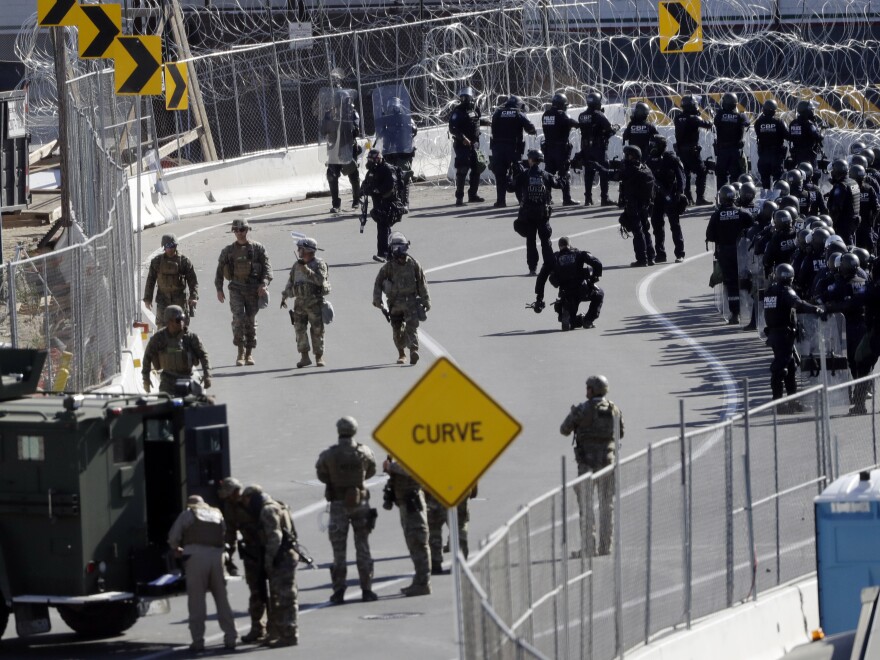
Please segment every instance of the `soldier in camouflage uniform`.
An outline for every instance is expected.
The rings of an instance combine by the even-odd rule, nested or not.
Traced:
[[[272,279],[272,269],[264,247],[259,243],[247,239],[250,226],[246,219],[236,219],[231,225],[236,237],[235,242],[223,248],[220,254],[215,279],[215,286],[219,302],[224,303],[226,299],[223,289],[224,280],[229,281],[229,293],[232,316],[233,343],[238,349],[236,366],[254,365],[252,353],[256,346],[256,316],[261,306],[265,306],[260,301],[262,297],[268,304],[267,288]]]
[[[431,559],[431,575],[440,575],[444,573],[442,566],[444,546],[442,541],[443,533],[443,526],[448,523],[448,509],[430,494],[426,492],[425,497],[427,512],[427,520],[429,532],[429,544]],[[468,499],[476,497],[477,489],[475,486],[469,496],[458,505],[457,515],[459,535],[459,548],[466,559],[469,551],[467,531],[468,533],[469,512]],[[448,545],[445,551],[449,551]]]
[[[163,253],[158,255],[151,260],[145,287],[143,301],[148,309],[152,309],[154,287],[158,286],[155,297],[156,307],[156,324],[158,328],[164,327],[164,310],[170,305],[179,305],[187,311],[195,308],[198,298],[198,280],[192,263],[188,258],[177,251],[177,240],[175,235],[167,234],[162,237]],[[188,286],[189,296],[185,295]]]
[[[397,363],[405,364],[405,348],[410,348],[410,364],[417,364],[419,357],[418,328],[420,320],[426,320],[426,314],[430,309],[430,298],[424,273],[418,262],[407,253],[410,243],[402,233],[396,231],[391,237],[389,249],[391,258],[380,269],[374,284],[373,305],[378,308],[382,308],[382,293],[387,296],[394,341],[399,353]]]
[[[240,481],[231,476],[223,480],[218,490],[218,494],[224,505],[223,511],[226,522],[226,544],[229,551],[230,561],[237,547],[244,566],[245,578],[249,591],[248,613],[251,619],[251,629],[241,640],[246,643],[259,643],[266,639],[266,629],[262,619],[267,612],[268,594],[267,578],[263,563],[263,553],[260,541],[258,520],[251,515],[245,507],[242,498],[244,487]],[[237,539],[241,533],[241,541]]]
[[[606,397],[608,390],[608,381],[603,375],[589,377],[586,384],[587,401],[573,407],[559,429],[561,434],[567,436],[574,432],[575,455],[580,475],[590,472],[597,472],[611,465],[615,458],[615,446],[614,442],[615,424],[619,421],[621,439],[624,432],[624,423],[620,409]],[[594,480],[598,491],[599,525],[600,530],[598,548],[596,548],[596,527],[592,518],[592,500],[587,489],[591,487],[591,482],[587,481],[579,485],[577,491],[580,513],[583,550],[572,552],[573,557],[610,554],[613,526],[614,471],[610,470],[606,475]],[[589,530],[592,530],[592,537],[588,540]]]
[[[297,241],[298,258],[291,269],[286,287],[282,293],[281,308],[287,308],[286,300],[291,297],[295,298],[292,314],[298,351],[302,357],[296,366],[302,368],[312,364],[309,354],[310,349],[309,334],[311,335],[311,346],[314,350],[317,366],[324,367],[324,323],[322,313],[324,298],[330,291],[328,266],[323,259],[316,257],[317,243],[313,238],[302,238]]]
[[[406,597],[413,596],[427,595],[431,593],[427,519],[425,501],[420,484],[407,473],[405,469],[389,457],[383,464],[384,471],[388,473],[394,495],[394,500],[398,507],[405,540],[414,564],[415,574],[412,584],[400,590]]]
[[[256,484],[245,488],[242,496],[246,509],[257,520],[264,565],[269,585],[269,599],[267,629],[267,637],[261,644],[273,648],[298,645],[298,628],[297,623],[298,605],[295,572],[299,556],[295,549],[297,536],[290,511],[286,505],[273,499]]]
[[[161,370],[159,391],[174,395],[177,379],[192,379],[193,375],[192,370],[195,365],[201,364],[203,371],[202,388],[207,389],[211,386],[210,369],[208,356],[198,336],[188,331],[183,309],[175,304],[165,308],[165,327],[151,337],[145,350],[142,362],[142,375],[144,389],[149,393],[152,387],[151,374],[153,367]]]
[[[337,420],[338,443],[323,451],[316,464],[317,478],[326,485],[325,496],[330,504],[329,535],[334,557],[330,570],[333,592],[329,601],[337,605],[343,603],[346,586],[346,550],[349,524],[353,531],[358,572],[363,602],[375,601],[378,597],[371,589],[373,577],[373,564],[369,544],[369,535],[375,525],[376,511],[369,506],[369,490],[365,488],[364,482],[376,474],[376,463],[372,452],[368,447],[353,440],[357,427],[356,419],[347,416]]]

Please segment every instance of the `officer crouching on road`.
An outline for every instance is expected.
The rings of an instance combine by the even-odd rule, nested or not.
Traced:
[[[542,259],[545,263],[553,260],[553,252],[550,240],[553,231],[549,222],[552,210],[551,188],[562,189],[562,184],[558,177],[541,169],[540,164],[544,159],[542,152],[533,149],[528,152],[528,161],[529,169],[522,171],[513,179],[509,181],[507,187],[510,192],[515,192],[521,203],[514,228],[520,235],[526,238],[526,257],[530,276],[537,274],[538,254],[536,237],[540,238]]]
[[[564,236],[559,239],[559,249],[552,260],[544,262],[537,279],[535,288],[536,302],[531,306],[538,314],[544,307],[543,300],[545,284],[549,278],[551,284],[559,287],[559,299],[554,307],[564,332],[579,327],[594,329],[594,321],[598,318],[604,299],[604,291],[595,285],[602,274],[602,262],[587,251],[581,251],[571,246],[569,238]],[[577,313],[579,303],[589,301],[590,305],[586,316]]]
[[[165,309],[165,327],[151,337],[145,350],[142,362],[142,375],[144,390],[149,393],[152,387],[151,372],[154,366],[161,370],[159,391],[177,396],[177,380],[191,381],[193,377],[193,366],[201,364],[203,371],[202,388],[207,389],[211,386],[210,367],[207,354],[198,336],[188,330],[183,309],[175,304]]]

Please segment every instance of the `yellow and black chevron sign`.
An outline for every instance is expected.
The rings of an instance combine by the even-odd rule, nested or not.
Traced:
[[[116,41],[116,37],[121,34],[121,6],[117,4],[105,4],[103,5],[80,5],[80,12],[76,22],[78,29],[79,57],[83,59],[113,58]]]
[[[117,44],[115,52],[115,86],[117,95],[162,95],[162,38],[158,36],[120,36],[116,38]]]
[[[188,90],[188,72],[186,63],[165,63],[164,70],[166,109],[170,111],[181,110],[187,110],[189,107]]]
[[[37,0],[37,11],[38,25],[43,27],[60,26],[70,26],[75,25],[76,20],[79,10],[76,0]]]
[[[698,52],[703,51],[703,40],[701,18],[701,5],[700,0],[661,0],[658,4],[658,16],[660,39],[660,49],[663,54]]]

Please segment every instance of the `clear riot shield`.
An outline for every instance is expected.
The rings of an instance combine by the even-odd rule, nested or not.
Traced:
[[[336,88],[322,88],[319,93],[319,121],[321,122],[320,141],[326,144],[328,164],[337,165],[345,165],[354,161],[355,157],[353,150],[356,132],[355,127],[358,120],[354,105],[356,91]]]
[[[754,312],[756,328],[758,333],[762,338],[766,337],[765,328],[766,324],[764,314],[763,295],[768,285],[765,276],[763,261],[763,255],[755,255],[753,249],[749,251],[750,259],[750,269]]]
[[[749,248],[750,240],[744,237],[738,241],[737,250],[738,279],[740,286],[740,317],[742,326],[746,326],[751,322],[754,305],[753,304],[752,282],[751,271],[751,252]]]
[[[715,308],[725,319],[729,318],[729,310],[726,290],[723,283],[719,283],[713,287],[713,293]]]
[[[410,154],[414,151],[413,142],[413,124],[411,110],[411,100],[408,92],[402,83],[379,87],[374,90],[372,95],[375,129],[377,140],[383,153],[387,155],[400,154]]]
[[[827,384],[831,386],[844,383],[851,379],[847,358],[846,343],[846,325],[844,316],[839,313],[828,315],[828,321],[823,321],[815,314],[799,314],[797,318],[798,326],[798,339],[796,346],[800,359],[800,372],[807,380],[805,384],[809,386],[824,384],[822,352],[824,346],[824,364],[827,371]],[[846,411],[850,405],[849,394],[845,388],[829,393],[829,403],[834,413],[836,408],[842,408]]]

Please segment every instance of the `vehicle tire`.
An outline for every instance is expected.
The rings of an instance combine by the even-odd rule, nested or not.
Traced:
[[[83,605],[66,605],[57,607],[58,612],[65,624],[80,635],[91,637],[107,637],[117,635],[127,630],[134,625],[138,617],[138,610],[135,601],[118,601],[120,602],[99,603]]]
[[[5,599],[4,595],[0,592],[0,639],[5,632],[8,622],[10,615],[10,610],[7,605]]]

